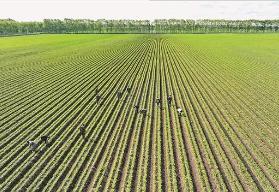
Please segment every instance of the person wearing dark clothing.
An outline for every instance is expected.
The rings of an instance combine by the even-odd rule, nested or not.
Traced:
[[[82,124],[80,128],[80,132],[83,137],[85,137],[85,128],[86,128],[85,124]]]
[[[159,106],[161,103],[161,99],[159,98],[157,98],[156,101],[157,106]]]
[[[100,95],[96,95],[96,100],[98,104],[101,99],[101,96]]]
[[[171,105],[172,100],[172,96],[169,95],[167,99],[169,105]]]
[[[127,92],[130,93],[131,91],[131,87],[127,87]]]
[[[45,143],[46,144],[48,144],[48,141],[49,137],[45,135],[44,135],[42,136],[41,137],[41,141]]]
[[[96,96],[99,92],[99,91],[98,87],[96,87],[95,92]]]
[[[117,91],[117,98],[120,99],[122,95],[121,91]]]
[[[147,109],[141,109],[140,112],[142,114],[145,116],[147,113]]]
[[[134,107],[136,112],[137,114],[139,110],[139,105],[135,105]]]

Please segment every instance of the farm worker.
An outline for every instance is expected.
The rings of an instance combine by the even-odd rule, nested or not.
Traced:
[[[38,144],[36,142],[32,141],[27,141],[27,143],[31,151],[36,151],[36,150],[38,146]]]
[[[45,143],[46,144],[48,144],[48,141],[49,137],[45,135],[44,135],[42,136],[41,137],[41,141]]]
[[[101,98],[101,96],[100,95],[96,95],[96,101],[99,102]]]
[[[85,124],[82,124],[80,128],[80,132],[83,137],[85,137],[85,128],[86,128]]]
[[[99,91],[98,87],[96,87],[95,92],[96,96],[99,92]]]
[[[139,110],[139,105],[135,105],[134,107],[136,112],[137,114]]]
[[[156,101],[157,106],[159,106],[161,102],[161,99],[159,98],[157,98]]]
[[[183,115],[182,114],[182,109],[180,108],[177,109],[179,116]]]
[[[168,104],[171,105],[172,100],[172,96],[170,94],[167,98]]]
[[[127,92],[130,93],[131,91],[131,87],[127,87]]]
[[[147,109],[141,109],[140,112],[142,114],[145,116],[147,112]]]
[[[120,99],[122,95],[121,91],[117,91],[117,95],[118,99]]]

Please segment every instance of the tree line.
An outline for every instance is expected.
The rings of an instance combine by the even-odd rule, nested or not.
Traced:
[[[248,33],[256,33],[279,32],[279,20],[212,20],[206,19],[202,20],[180,19],[158,19],[153,21],[145,20],[112,20],[100,19],[96,20],[82,19],[44,19],[43,21],[25,22],[20,22],[10,19],[0,19],[0,35],[21,34],[51,33],[176,33]]]

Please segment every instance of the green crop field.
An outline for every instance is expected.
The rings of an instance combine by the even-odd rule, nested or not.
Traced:
[[[0,191],[6,192],[17,191],[183,191],[279,191],[279,35],[275,34],[145,35],[38,35],[0,38]],[[34,152],[26,142],[33,141],[37,144]],[[47,145],[39,138],[44,135],[50,137]],[[173,101],[169,104],[167,99],[170,94]],[[81,124],[85,124],[85,132],[81,131]],[[178,114],[178,108],[182,108],[182,114]],[[160,103],[156,103],[157,98],[161,99]]]

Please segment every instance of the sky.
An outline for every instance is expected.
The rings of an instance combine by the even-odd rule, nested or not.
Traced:
[[[118,0],[105,0],[101,1],[93,0],[0,0],[0,18],[9,18],[21,21],[40,21],[46,18],[54,18],[61,19],[65,18],[102,19],[147,19],[151,20],[158,19],[168,19],[172,18],[181,19],[279,19],[279,0],[275,1],[191,1],[151,0],[128,0],[124,1]]]

